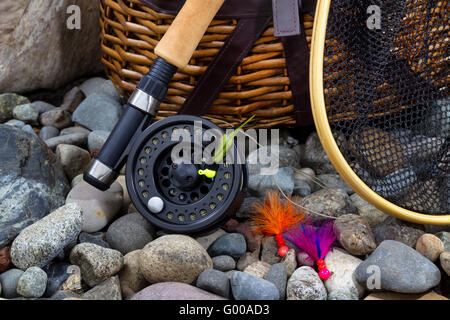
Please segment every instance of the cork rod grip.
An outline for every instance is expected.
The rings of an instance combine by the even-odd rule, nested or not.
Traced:
[[[212,20],[223,4],[224,0],[187,0],[168,30],[155,48],[155,54],[164,59],[171,64],[179,68],[184,68],[188,63]]]

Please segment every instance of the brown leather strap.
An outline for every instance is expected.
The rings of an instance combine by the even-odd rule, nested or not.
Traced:
[[[285,52],[288,75],[290,80],[290,86],[292,93],[294,108],[294,116],[296,120],[296,125],[309,125],[313,124],[313,119],[310,102],[309,87],[309,59],[310,55],[308,45],[303,28],[304,23],[303,19],[303,15],[300,15],[300,23],[302,30],[302,34],[293,36],[283,37],[282,39],[283,47]]]
[[[200,78],[194,89],[188,97],[181,108],[179,114],[203,115],[209,108],[230,78],[244,57],[246,57],[256,41],[272,19],[271,15],[269,17],[261,17],[246,19],[240,19],[232,34],[228,38],[221,49]]]

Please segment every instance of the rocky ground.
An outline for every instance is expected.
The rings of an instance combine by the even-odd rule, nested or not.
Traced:
[[[101,147],[121,114],[123,102],[110,81],[100,78],[92,78],[68,90],[57,107],[47,102],[7,93],[0,96],[0,297],[10,299],[230,299],[347,300],[397,298],[424,299],[430,298],[445,299],[450,296],[450,226],[434,227],[407,223],[388,216],[363,200],[336,174],[320,144],[317,134],[313,132],[303,141],[288,131],[282,131],[280,153],[282,167],[273,179],[258,175],[256,166],[250,166],[249,188],[245,200],[235,216],[220,229],[199,237],[167,234],[148,223],[130,203],[123,174],[107,192],[100,192],[83,181],[80,175]],[[290,250],[284,258],[278,257],[276,239],[252,232],[248,220],[254,202],[262,199],[267,189],[277,189],[277,183],[284,192],[298,196],[307,210],[334,216],[338,238],[336,248],[326,256],[326,264],[333,276],[323,282],[305,254],[288,243]],[[371,287],[375,267],[381,272],[378,291]]]

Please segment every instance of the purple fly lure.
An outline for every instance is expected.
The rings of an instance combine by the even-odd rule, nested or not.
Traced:
[[[314,224],[306,224],[302,223],[291,229],[285,231],[285,235],[286,239],[308,254],[317,264],[319,271],[319,275],[322,280],[328,279],[331,275],[331,274],[325,265],[324,259],[336,239],[336,237],[333,220],[328,220],[319,225],[318,221]]]

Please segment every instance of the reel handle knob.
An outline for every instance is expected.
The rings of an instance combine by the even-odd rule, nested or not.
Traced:
[[[162,58],[171,64],[180,68],[186,67],[200,41],[214,17],[222,5],[225,0],[187,0],[184,5],[167,31],[154,50],[156,55]]]

